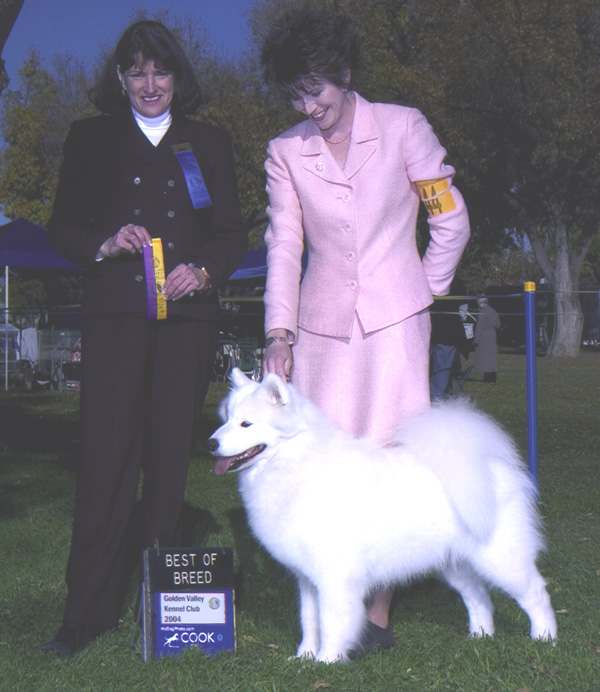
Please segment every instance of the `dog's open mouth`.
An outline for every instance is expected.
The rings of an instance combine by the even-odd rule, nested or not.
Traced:
[[[220,457],[217,461],[215,467],[215,473],[218,475],[224,475],[226,472],[239,470],[246,465],[249,461],[266,449],[266,444],[260,444],[245,451],[238,455],[227,457]]]

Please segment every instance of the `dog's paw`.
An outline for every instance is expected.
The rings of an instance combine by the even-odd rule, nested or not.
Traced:
[[[539,641],[551,643],[555,647],[557,643],[557,635],[556,626],[544,630],[540,633],[532,631],[531,637]]]
[[[320,662],[329,663],[336,663],[347,662],[349,659],[345,657],[343,652],[335,651],[329,651],[321,649],[318,653],[316,660]]]
[[[296,658],[308,658],[313,660],[316,658],[318,647],[317,647],[310,643],[302,641],[299,646],[296,653]]]

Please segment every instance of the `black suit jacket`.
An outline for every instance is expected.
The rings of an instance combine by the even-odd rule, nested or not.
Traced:
[[[142,254],[128,255],[96,261],[97,251],[104,241],[128,223],[145,226],[152,237],[162,237],[166,275],[180,263],[193,263],[206,268],[215,287],[222,283],[239,265],[247,249],[247,233],[240,211],[229,135],[219,128],[174,116],[171,126],[157,147],[150,143],[131,114],[120,116],[100,116],[78,121],[72,125],[64,146],[64,156],[53,212],[48,227],[50,242],[62,255],[86,269],[82,315],[145,314],[147,301]],[[181,168],[171,149],[172,144],[190,143],[198,162],[212,201],[211,206],[197,211],[193,208]],[[214,291],[169,303],[168,314],[197,319],[219,319],[218,297]]]

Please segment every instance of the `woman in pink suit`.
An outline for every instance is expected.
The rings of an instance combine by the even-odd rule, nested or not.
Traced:
[[[429,406],[429,351],[430,321],[428,309],[435,295],[446,294],[469,236],[469,223],[465,203],[453,184],[454,168],[444,163],[446,153],[424,116],[418,110],[391,104],[370,103],[350,89],[351,75],[357,64],[358,48],[352,23],[341,17],[312,12],[298,12],[288,15],[271,30],[264,43],[262,57],[266,81],[291,98],[292,106],[307,118],[270,142],[266,161],[269,225],[265,237],[268,250],[268,270],[265,296],[266,324],[265,371],[291,378],[293,384],[350,433],[386,445],[398,421]],[[394,645],[393,633],[388,621],[391,589],[374,595],[368,611],[369,620],[355,652]],[[431,239],[422,259],[416,246],[416,223],[420,200],[428,207]],[[306,248],[309,263],[302,278],[302,254]]]

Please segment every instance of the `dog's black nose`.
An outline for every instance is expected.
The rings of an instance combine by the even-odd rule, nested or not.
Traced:
[[[217,451],[219,446],[219,442],[215,439],[213,438],[209,438],[208,443],[207,441],[208,450],[213,453]]]

